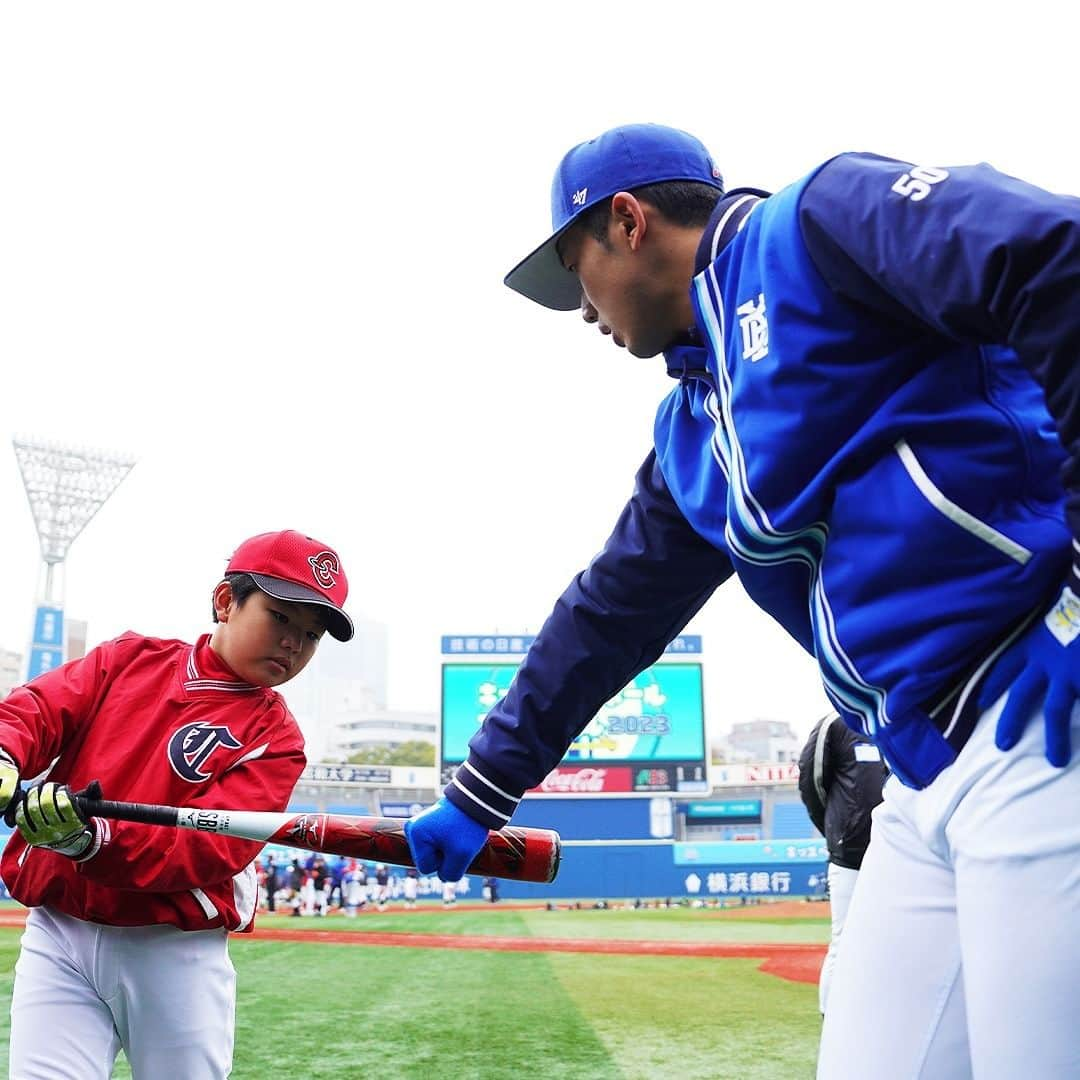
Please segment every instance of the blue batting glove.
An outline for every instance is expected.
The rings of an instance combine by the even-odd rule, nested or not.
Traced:
[[[1073,706],[1080,697],[1080,600],[1067,585],[1054,606],[1001,655],[991,670],[980,693],[979,709],[987,708],[1007,690],[1008,696],[997,725],[995,743],[1003,752],[1012,749],[1017,743],[1031,719],[1041,708],[1044,715],[1047,760],[1057,768],[1067,765],[1071,756],[1071,730]]]
[[[444,797],[435,804],[406,822],[404,829],[416,867],[423,874],[437,873],[440,879],[446,882],[455,882],[460,880],[488,838],[489,829],[462,811]]]

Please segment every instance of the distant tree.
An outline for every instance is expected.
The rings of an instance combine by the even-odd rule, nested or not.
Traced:
[[[435,762],[435,748],[433,744],[420,740],[411,740],[392,748],[381,746],[359,751],[347,758],[349,764],[358,764],[412,766],[433,766]]]
[[[390,747],[380,746],[358,751],[347,758],[348,764],[361,764],[384,765],[389,764],[389,756],[391,752]]]

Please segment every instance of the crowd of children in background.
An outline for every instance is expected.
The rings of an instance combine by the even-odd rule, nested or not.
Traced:
[[[470,882],[468,876],[456,883],[444,883],[434,876],[421,875],[413,868],[390,867],[385,864],[316,854],[294,858],[267,852],[257,862],[260,908],[266,911],[302,916],[324,916],[333,911],[352,917],[362,910],[386,911],[391,902],[401,901],[405,908],[415,908],[419,899],[441,899],[444,908],[453,906],[459,896],[470,894]],[[483,899],[493,903],[498,900],[497,879],[485,878],[483,884]]]

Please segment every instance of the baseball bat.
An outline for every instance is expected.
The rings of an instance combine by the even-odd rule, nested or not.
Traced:
[[[318,813],[286,813],[199,808],[112,801],[100,798],[101,788],[96,781],[83,791],[71,793],[72,801],[85,820],[93,816],[200,831],[401,866],[414,866],[402,819]],[[468,869],[469,873],[544,884],[554,881],[561,860],[561,841],[557,832],[545,829],[509,826],[499,831],[491,831],[485,844]]]

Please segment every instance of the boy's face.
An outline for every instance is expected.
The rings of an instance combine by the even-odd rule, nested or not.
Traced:
[[[258,590],[250,594],[241,606],[237,605],[230,586],[222,581],[214,591],[214,603],[219,622],[211,641],[212,647],[239,677],[252,684],[270,687],[281,685],[299,674],[310,661],[325,630],[320,608],[316,605],[276,599]]]

